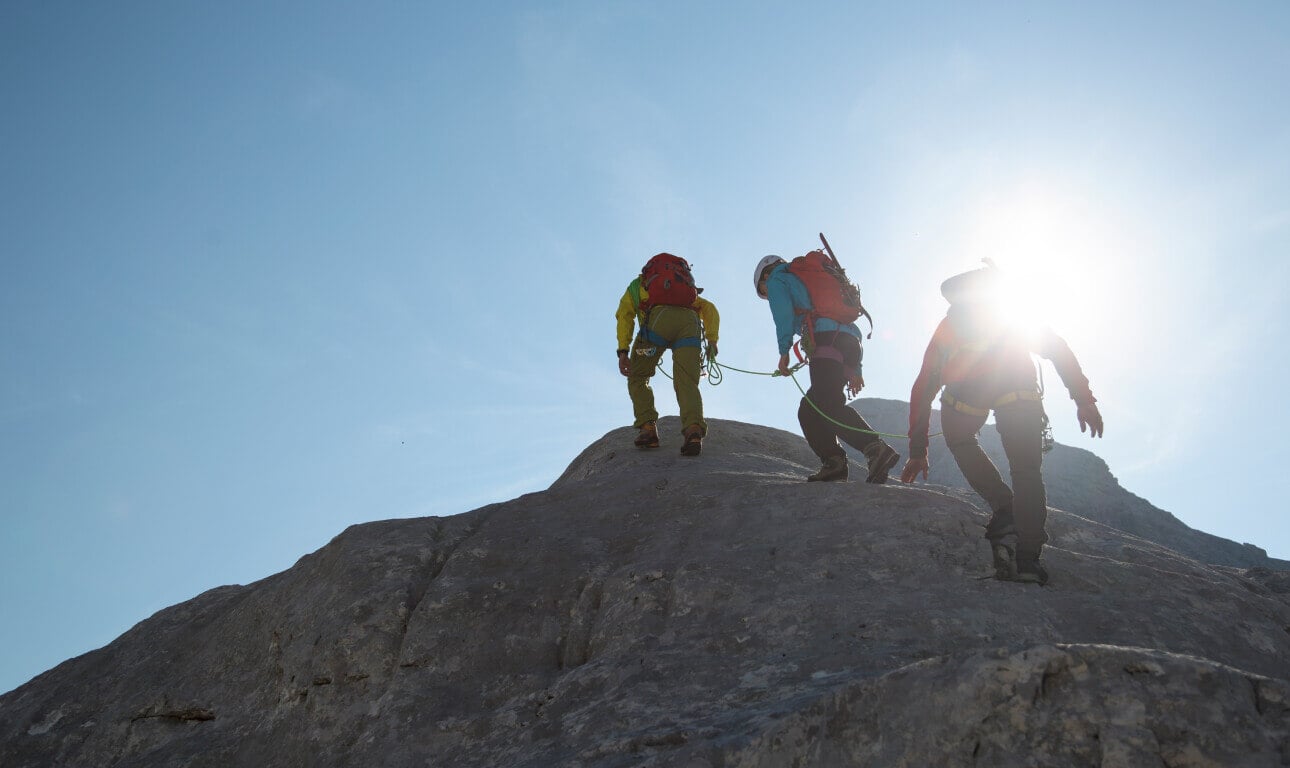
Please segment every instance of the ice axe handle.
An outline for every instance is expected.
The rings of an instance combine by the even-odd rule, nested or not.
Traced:
[[[837,266],[839,263],[828,242],[823,233],[821,232],[819,236],[824,248],[830,259]]]

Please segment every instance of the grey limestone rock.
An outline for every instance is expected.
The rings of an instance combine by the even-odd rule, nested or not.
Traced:
[[[1263,549],[1248,543],[1239,543],[1191,528],[1171,514],[1123,488],[1103,460],[1089,451],[1058,443],[1044,458],[1045,484],[1050,505],[1170,548],[1179,553],[1205,562],[1242,568],[1265,567],[1282,570],[1290,569],[1290,562],[1269,557]],[[932,436],[929,448],[929,459],[933,468],[930,481],[979,506],[984,506],[970,489],[941,438]],[[903,401],[863,398],[852,403],[877,431],[902,435],[908,432],[909,405]],[[991,422],[980,433],[981,446],[1006,476],[1006,459],[996,430]],[[939,411],[933,409],[930,433],[934,435],[940,431]]]
[[[250,585],[217,588],[147,619],[106,647],[66,662],[0,698],[0,766],[712,766],[1209,766],[1290,764],[1290,586],[1278,570],[1211,565],[1073,511],[1052,510],[1047,588],[990,580],[983,512],[950,489],[801,481],[816,461],[796,434],[714,419],[701,457],[681,457],[675,419],[661,421],[661,451],[638,452],[630,428],[615,429],[586,449],[548,490],[451,517],[383,521],[353,526],[293,567]]]

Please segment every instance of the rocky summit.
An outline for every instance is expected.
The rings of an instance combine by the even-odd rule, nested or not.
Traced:
[[[759,426],[714,419],[701,457],[680,457],[678,423],[664,418],[660,451],[636,451],[631,428],[615,429],[587,448],[548,490],[451,517],[395,520],[353,526],[288,570],[249,585],[220,587],[158,613],[103,648],[66,662],[0,698],[0,765],[10,768],[57,766],[668,766],[716,768],[790,766],[1276,766],[1290,764],[1290,571],[1205,557],[1206,534],[1171,528],[1166,543],[1063,500],[1112,503],[1089,488],[1119,488],[1085,466],[1082,475],[1048,470],[1052,493],[1047,587],[992,580],[982,509],[953,484],[943,487],[802,482],[817,463],[799,436]]]

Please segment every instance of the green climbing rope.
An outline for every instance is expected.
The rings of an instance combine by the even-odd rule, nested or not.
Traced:
[[[796,378],[795,373],[808,364],[804,361],[790,367],[788,377],[791,378],[801,393],[805,402],[809,403],[813,409],[828,421],[836,426],[860,433],[895,439],[908,439],[907,435],[895,434],[861,429],[838,421],[827,414],[811,400]],[[705,342],[702,359],[706,360],[707,377],[711,385],[716,386],[724,380],[724,369],[751,375],[774,377],[784,376],[777,370],[768,372],[748,370],[724,364],[719,364],[715,358],[707,358]],[[655,368],[667,378],[673,378],[660,367]],[[929,437],[941,436],[942,432],[930,434]]]
[[[794,373],[789,373],[794,383],[802,394],[804,401],[810,404],[813,409],[828,421],[837,426],[853,431],[865,434],[869,434],[877,436],[898,439],[908,439],[907,435],[892,434],[871,430],[866,430],[848,425],[838,421],[829,416],[821,409],[807,396],[806,392],[796,378]]]

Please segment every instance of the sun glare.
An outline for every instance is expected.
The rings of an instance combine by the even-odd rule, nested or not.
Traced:
[[[1107,289],[1108,264],[1115,249],[1110,241],[1104,219],[1077,197],[1059,194],[1031,185],[1010,197],[988,201],[977,210],[971,252],[981,258],[989,258],[1003,271],[1009,300],[999,308],[1012,322],[1031,330],[1047,324],[1062,333],[1083,335],[1103,312],[1102,300]]]

